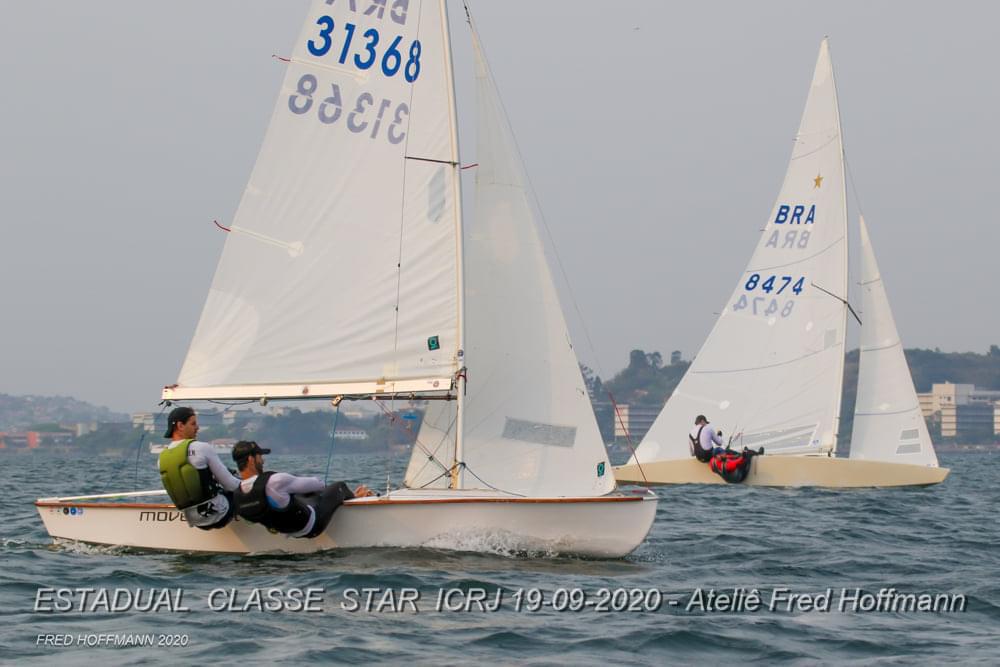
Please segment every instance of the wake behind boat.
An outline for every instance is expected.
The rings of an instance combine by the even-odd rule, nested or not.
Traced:
[[[628,464],[615,468],[618,481],[669,484],[726,482],[690,455],[686,436],[696,415],[704,414],[731,436],[733,446],[766,451],[764,456],[753,456],[744,483],[752,485],[845,487],[926,485],[941,482],[949,472],[938,465],[901,345],[864,221],[860,219],[862,244],[862,312],[860,370],[850,457],[835,456],[844,370],[844,345],[848,312],[847,212],[842,137],[837,94],[827,40],[823,40],[783,187],[752,258],[707,340]]]
[[[210,532],[188,527],[172,505],[87,497],[43,499],[36,503],[50,536],[72,540],[164,550],[242,552],[303,551],[355,546],[439,546],[458,549],[495,535],[518,549],[611,557],[623,556],[638,547],[651,527],[657,504],[654,493],[628,494],[618,491],[568,334],[527,196],[522,168],[496,88],[471,21],[479,120],[474,217],[463,216],[457,120],[447,12],[444,0],[413,1],[376,11],[316,0],[292,55],[263,145],[236,215],[178,382],[162,391],[166,401],[308,399],[430,400],[431,405],[417,438],[403,487],[380,498],[350,500],[336,512],[325,534],[313,539],[284,539],[240,520]],[[149,500],[148,492],[128,500]]]

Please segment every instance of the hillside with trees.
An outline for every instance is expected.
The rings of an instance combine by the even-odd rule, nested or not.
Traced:
[[[628,366],[606,382],[586,366],[582,369],[606,443],[614,439],[614,416],[610,401],[612,396],[616,403],[661,408],[679,383],[690,364],[686,361],[664,365],[661,353],[631,350]],[[911,349],[904,351],[918,392],[930,392],[933,384],[947,382],[973,384],[982,389],[1000,390],[1000,347],[992,344],[986,354],[967,353],[944,353],[939,350]],[[859,350],[852,350],[846,355],[839,441],[843,444],[850,440],[858,378]]]

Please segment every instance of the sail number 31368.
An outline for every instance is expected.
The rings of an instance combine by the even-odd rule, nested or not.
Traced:
[[[356,24],[346,22],[343,26],[343,41],[339,50],[334,49],[334,43],[341,34],[340,30],[335,34],[335,23],[332,17],[324,15],[317,19],[316,24],[320,28],[318,34],[307,41],[307,48],[310,54],[316,57],[324,57],[333,50],[339,64],[351,64],[359,70],[368,70],[378,61],[385,77],[391,77],[401,70],[406,81],[412,83],[416,81],[420,73],[421,42],[414,39],[410,44],[405,56],[400,50],[402,35],[396,35],[387,46],[388,36],[384,42],[377,28],[370,28],[361,34],[353,54],[351,48],[355,38]]]
[[[399,144],[405,137],[404,125],[409,112],[407,103],[400,103],[393,108],[392,100],[383,99],[376,105],[375,97],[369,92],[360,92],[350,111],[345,111],[340,88],[337,83],[330,83],[329,95],[318,94],[319,83],[315,75],[303,74],[296,85],[296,92],[289,96],[288,105],[291,112],[300,115],[308,114],[316,105],[316,117],[322,124],[330,125],[337,123],[347,113],[344,123],[349,131],[356,134],[366,133],[370,139],[375,139],[381,127],[386,124],[385,135],[390,144]],[[318,104],[315,102],[322,97]]]

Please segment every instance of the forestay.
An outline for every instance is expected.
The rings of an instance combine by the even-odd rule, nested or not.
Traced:
[[[164,392],[170,398],[296,395],[404,390],[447,391],[458,366],[458,309],[456,148],[446,24],[438,0],[379,3],[328,2],[316,0],[294,49],[264,141],[235,218],[177,386]]]
[[[851,442],[850,458],[934,466],[938,464],[907,363],[864,219],[860,217],[861,245],[862,328],[858,387]]]
[[[836,441],[843,369],[846,308],[841,300],[847,297],[847,236],[842,143],[837,97],[828,46],[824,39],[782,189],[750,261],[698,355],[638,449],[639,462],[689,457],[687,436],[697,414],[706,414],[714,427],[729,435],[743,433],[735,443],[756,448],[763,445],[769,454],[798,454],[833,450]],[[720,267],[704,265],[700,269],[713,272]]]

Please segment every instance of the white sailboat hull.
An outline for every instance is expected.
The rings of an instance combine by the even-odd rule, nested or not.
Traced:
[[[471,551],[538,552],[608,558],[623,557],[639,546],[651,527],[658,500],[652,492],[571,498],[524,498],[479,491],[407,491],[393,492],[389,497],[354,499],[338,509],[326,533],[314,539],[296,539],[273,534],[261,526],[237,520],[220,530],[203,530],[187,526],[183,514],[171,504],[90,502],[80,499],[40,499],[35,504],[49,534],[56,539],[161,551],[231,553],[275,552],[304,553],[340,548],[377,547],[423,547]]]
[[[765,456],[753,457],[750,473],[742,484],[754,486],[848,488],[915,486],[932,485],[942,482],[950,472],[947,468],[821,456]],[[655,461],[642,464],[641,471],[637,465],[625,465],[613,468],[619,483],[680,484],[726,484],[721,477],[710,470],[708,465],[693,458]]]

